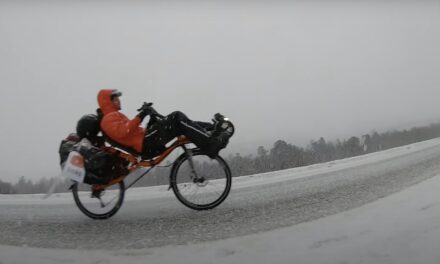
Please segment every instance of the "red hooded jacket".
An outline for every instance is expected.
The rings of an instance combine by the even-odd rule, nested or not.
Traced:
[[[103,118],[100,124],[102,131],[109,137],[113,140],[122,145],[133,148],[140,153],[142,152],[143,140],[144,140],[145,130],[140,126],[141,120],[138,116],[131,120],[127,118],[124,114],[120,113],[116,107],[112,104],[111,97],[112,90],[100,90],[98,94],[98,102],[99,106],[103,113]]]

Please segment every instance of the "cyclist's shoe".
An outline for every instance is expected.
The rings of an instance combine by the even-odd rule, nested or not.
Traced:
[[[206,148],[207,155],[211,158],[215,158],[218,154],[220,150],[226,147],[229,142],[229,138],[233,135],[234,131],[234,127],[231,121],[220,113],[216,113],[212,120],[214,124],[212,130],[208,131],[209,135],[210,133],[211,140],[210,144]]]
[[[219,113],[216,113],[214,116],[214,122],[217,121],[217,122],[222,121],[225,119],[225,116]]]
[[[229,135],[230,138],[234,132],[234,128],[232,124],[229,120],[229,119],[219,113],[217,113],[214,115],[214,119],[212,119],[214,123],[214,127],[212,132],[212,136],[215,137],[216,137],[222,134],[223,133],[225,133]]]
[[[218,130],[218,124],[222,121],[224,120],[224,116],[222,114],[218,113],[214,114],[214,116],[212,120],[213,122],[214,132],[217,128]]]

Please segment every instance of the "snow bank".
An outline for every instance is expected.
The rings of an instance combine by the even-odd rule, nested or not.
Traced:
[[[105,251],[84,251],[45,249],[5,246],[0,246],[0,260],[1,264],[18,263],[46,264],[57,263],[164,263],[194,264],[201,263],[223,264],[234,263],[246,264],[281,263],[308,263],[312,264],[327,263],[391,263],[402,264],[409,263],[437,264],[440,259],[440,251],[436,248],[440,241],[440,196],[437,192],[440,188],[440,175],[400,192],[355,209],[306,223],[263,233],[198,244],[194,244],[137,250]]]
[[[233,189],[236,190],[247,187],[266,184],[307,177],[323,173],[331,172],[373,163],[424,150],[440,145],[440,138],[430,140],[391,149],[379,152],[372,153],[360,156],[307,166],[272,172],[258,174],[233,178]],[[45,194],[4,195],[0,195],[0,204],[71,204],[73,200],[72,193],[57,193],[45,199]],[[133,188],[126,192],[126,200],[139,200],[168,197],[173,197],[173,193],[168,191],[168,185],[164,186],[144,187]]]

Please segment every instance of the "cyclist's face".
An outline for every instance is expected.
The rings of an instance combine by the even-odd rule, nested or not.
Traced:
[[[118,96],[115,96],[112,100],[112,102],[114,106],[117,110],[121,110],[121,104],[120,100]]]

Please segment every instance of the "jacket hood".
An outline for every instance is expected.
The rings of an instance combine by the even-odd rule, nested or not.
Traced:
[[[105,115],[112,112],[117,112],[118,110],[113,104],[111,100],[111,95],[113,90],[109,89],[102,89],[104,90],[100,90],[98,94],[98,104],[104,115]]]

